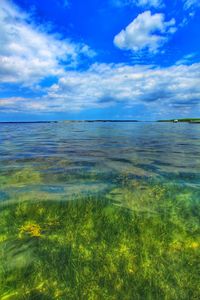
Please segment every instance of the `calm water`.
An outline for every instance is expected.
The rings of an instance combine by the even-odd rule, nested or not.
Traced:
[[[199,279],[200,271],[199,255],[200,239],[199,213],[200,187],[200,124],[145,123],[74,123],[16,124],[0,124],[0,299],[63,299],[200,299]]]

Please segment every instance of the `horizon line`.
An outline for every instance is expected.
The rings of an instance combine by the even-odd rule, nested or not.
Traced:
[[[125,122],[129,123],[145,122],[161,122],[180,121],[185,121],[200,120],[200,118],[175,118],[171,119],[165,119],[151,120],[147,120],[127,119],[88,119],[80,120],[82,119],[73,120],[69,119],[59,120],[47,120],[29,121],[0,121],[0,124],[9,124],[26,123],[24,124],[33,123],[48,123],[73,122],[90,122],[88,123],[97,122]]]

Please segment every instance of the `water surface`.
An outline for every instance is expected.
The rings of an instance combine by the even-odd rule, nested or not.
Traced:
[[[9,299],[114,299],[200,299],[199,278],[200,269],[199,260],[200,233],[199,229],[200,169],[200,126],[196,124],[146,123],[94,123],[72,122],[74,123],[0,124],[0,295],[2,300]]]

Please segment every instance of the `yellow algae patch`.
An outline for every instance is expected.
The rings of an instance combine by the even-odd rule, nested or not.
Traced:
[[[129,249],[127,245],[123,244],[122,244],[119,249],[119,253],[126,256],[129,255]]]
[[[189,241],[185,240],[187,241],[181,242],[177,241],[171,244],[170,249],[174,251],[184,251],[188,249],[194,249],[192,250],[198,249],[200,245],[199,242],[195,241]]]
[[[0,235],[0,242],[4,242],[6,239],[7,241],[7,239],[6,235]]]
[[[27,235],[33,237],[41,237],[42,233],[41,232],[41,228],[39,224],[33,223],[29,222],[31,223],[28,223],[24,225],[19,228],[19,238],[23,238],[22,237]]]
[[[199,243],[195,242],[194,241],[191,245],[191,249],[192,247],[194,249],[199,247]]]
[[[195,249],[199,248],[199,243],[194,241],[192,242],[187,245],[189,247],[187,248]]]

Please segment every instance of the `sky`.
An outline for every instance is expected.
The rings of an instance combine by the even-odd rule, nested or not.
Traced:
[[[50,0],[0,0],[0,121],[81,120],[88,119],[151,120],[192,117],[200,117],[200,0],[194,0]]]

